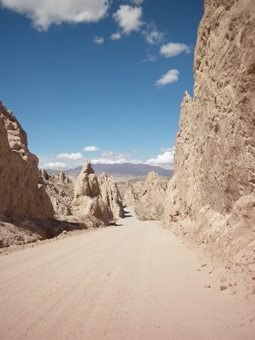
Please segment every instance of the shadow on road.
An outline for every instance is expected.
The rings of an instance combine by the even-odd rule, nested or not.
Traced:
[[[128,211],[124,210],[124,218],[129,218],[134,216]]]

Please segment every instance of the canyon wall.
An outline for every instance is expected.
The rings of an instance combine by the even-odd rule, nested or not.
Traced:
[[[198,31],[198,38],[195,51],[194,72],[195,79],[194,92],[194,99],[186,92],[181,107],[180,128],[177,138],[174,171],[174,176],[170,182],[165,203],[165,223],[170,225],[177,233],[188,236],[207,249],[212,248],[215,253],[233,263],[242,262],[250,271],[255,270],[249,267],[248,263],[252,262],[253,257],[251,244],[255,239],[255,94],[255,5],[254,0],[205,0],[205,12]]]
[[[253,0],[236,1],[222,0],[215,1],[205,0],[205,13],[199,28],[197,45],[195,52],[194,73],[195,77],[194,96],[193,100],[186,92],[181,107],[180,130],[177,137],[175,164],[174,170],[177,195],[175,203],[179,206],[178,211],[182,217],[195,215],[204,206],[209,204],[211,208],[220,213],[230,213],[234,204],[241,196],[250,194],[254,191],[255,183],[255,41],[255,6]]]

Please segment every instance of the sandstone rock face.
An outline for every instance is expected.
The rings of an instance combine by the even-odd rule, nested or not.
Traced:
[[[136,201],[140,199],[141,193],[145,192],[144,191],[144,188],[145,182],[140,180],[135,182],[133,181],[129,181],[125,183],[120,183],[119,186],[124,205],[133,207],[136,205]]]
[[[255,62],[254,58],[255,48],[255,8],[253,0],[237,1],[222,0],[214,1],[206,0],[205,5],[205,13],[199,28],[194,67],[195,78],[194,95],[193,100],[186,92],[181,108],[180,131],[177,138],[175,165],[176,180],[179,197],[182,201],[182,216],[188,212],[195,213],[203,206],[208,204],[215,210],[221,213],[230,212],[235,202],[242,196],[253,192],[255,184],[255,80]]]
[[[165,222],[171,225],[176,232],[188,235],[199,243],[209,245],[215,243],[213,247],[215,252],[217,242],[221,244],[221,256],[229,260],[231,256],[231,244],[235,244],[235,251],[244,251],[251,240],[250,235],[246,240],[248,244],[236,241],[236,231],[241,227],[255,230],[251,222],[254,216],[255,162],[255,12],[254,0],[239,1],[233,0],[205,0],[205,13],[200,25],[195,53],[194,71],[195,75],[194,99],[186,92],[181,107],[180,130],[177,136],[174,176],[169,185],[165,207]]]
[[[164,213],[164,202],[166,197],[167,183],[168,182],[165,178],[161,178],[158,174],[154,172],[150,172],[147,177],[145,183],[144,187],[144,191],[136,202],[135,208],[135,212],[137,216],[140,220],[157,220],[161,219]]]
[[[25,132],[10,110],[9,112],[0,102],[0,189],[0,216],[15,218],[40,219],[51,218],[53,215],[53,208],[43,186],[39,184],[39,176],[38,161],[37,157],[29,152],[27,144],[27,137]]]
[[[72,215],[71,208],[72,201],[74,196],[74,183],[71,178],[68,177],[64,172],[60,172],[57,176],[49,175],[46,170],[41,170],[41,181],[44,185],[46,187],[46,191],[51,201],[54,208],[55,215],[56,217],[60,216],[68,216]]]
[[[72,213],[82,218],[91,215],[100,220],[106,225],[109,225],[113,218],[113,214],[108,205],[104,202],[102,198],[98,181],[97,177],[92,168],[90,163],[85,162],[82,169],[80,174],[77,179],[74,189],[74,198],[72,204]]]
[[[114,219],[124,218],[124,211],[122,203],[122,200],[118,187],[113,178],[103,173],[99,178],[99,183],[102,199],[111,210],[113,214]]]
[[[164,203],[166,196],[166,192],[168,183],[168,179],[160,176],[154,172],[150,172],[147,177],[145,181],[140,181],[132,183],[128,183],[128,185],[124,193],[124,203],[129,206],[133,206],[137,217],[141,220],[160,220],[164,213]]]

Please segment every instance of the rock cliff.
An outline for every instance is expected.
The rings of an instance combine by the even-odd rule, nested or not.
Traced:
[[[29,152],[27,144],[27,137],[25,132],[13,114],[0,103],[0,189],[0,216],[16,218],[41,219],[50,218],[53,216],[53,208],[49,199],[45,192],[45,187],[39,184],[39,176],[38,161],[37,157]]]
[[[177,232],[188,236],[205,248],[211,248],[216,253],[227,261],[238,262],[243,255],[242,262],[248,268],[247,264],[252,255],[250,250],[251,244],[255,239],[254,233],[255,195],[255,95],[255,11],[254,0],[205,0],[205,12],[198,31],[198,38],[195,52],[194,73],[195,78],[194,93],[194,99],[186,92],[181,107],[180,130],[177,136],[174,175],[169,185],[165,207],[165,222],[170,225]],[[234,250],[235,259],[231,259]]]

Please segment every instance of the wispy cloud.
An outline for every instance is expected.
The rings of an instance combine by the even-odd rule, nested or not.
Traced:
[[[103,152],[100,157],[92,159],[91,158],[91,163],[96,164],[121,164],[129,162],[132,162],[129,157],[129,156],[122,153],[115,152],[111,151],[105,151],[107,152]]]
[[[157,79],[156,86],[161,87],[159,86],[163,86],[172,83],[177,82],[179,78],[179,71],[175,69],[171,69],[158,80]]]
[[[149,52],[143,60],[143,62],[155,62],[156,61],[158,57],[155,55],[150,53]]]
[[[121,33],[117,32],[115,33],[113,33],[110,38],[112,40],[117,40],[121,39]]]
[[[159,44],[163,41],[164,37],[164,33],[159,31],[155,24],[152,22],[148,24],[147,24],[145,28],[142,32],[142,34],[144,38],[147,43],[152,45]]]
[[[93,43],[99,44],[103,44],[104,42],[104,37],[100,36],[95,36],[93,40],[95,42]]]
[[[143,25],[142,18],[142,14],[143,12],[141,7],[135,7],[127,5],[120,5],[119,9],[113,14],[113,17],[117,23],[121,30],[123,34],[129,34],[134,31],[139,31],[142,25]]]
[[[102,157],[105,157],[110,158],[114,156],[114,152],[110,151],[106,151],[102,153]]]
[[[48,163],[44,163],[41,167],[44,169],[54,169],[58,170],[61,169],[65,169],[69,166],[66,163],[62,162],[50,162]]]
[[[90,22],[97,22],[105,16],[110,4],[110,0],[64,0],[45,0],[41,1],[23,0],[0,0],[0,4],[4,7],[24,15],[30,18],[37,29],[42,30],[46,30],[53,24],[60,24],[63,22],[73,23]]]
[[[176,56],[181,54],[182,53],[190,53],[191,51],[191,47],[185,44],[181,43],[171,43],[173,42],[166,44],[161,47],[160,52],[161,55],[168,58]]]
[[[100,148],[93,145],[89,146],[85,146],[83,149],[83,151],[88,152],[96,152],[100,150]]]

